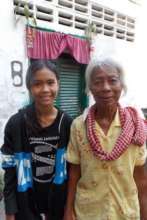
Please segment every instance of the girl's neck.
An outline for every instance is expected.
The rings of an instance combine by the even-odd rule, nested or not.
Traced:
[[[36,106],[36,113],[37,119],[42,128],[50,126],[55,120],[57,116],[58,112],[58,111],[54,106],[45,108],[43,108]]]
[[[49,106],[45,107],[35,105],[35,107],[37,115],[42,116],[46,116],[53,115],[57,113],[57,109],[53,106]]]

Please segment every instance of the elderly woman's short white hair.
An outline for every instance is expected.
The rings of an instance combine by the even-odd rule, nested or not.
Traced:
[[[123,87],[124,92],[126,92],[127,88],[125,83],[124,74],[124,69],[120,63],[112,58],[102,58],[98,59],[99,58],[91,60],[86,69],[85,77],[86,85],[86,93],[88,94],[90,90],[90,88],[91,76],[94,71],[94,70],[98,69],[102,70],[106,70],[107,68],[108,72],[111,71],[115,71],[113,70],[117,71],[119,77]]]

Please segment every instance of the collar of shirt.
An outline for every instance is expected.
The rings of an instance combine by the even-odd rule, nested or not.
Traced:
[[[113,121],[112,122],[112,126],[116,126],[120,127],[121,125],[119,115],[118,109],[117,111]],[[83,121],[85,122],[89,111],[90,107],[89,107],[85,109],[82,115],[83,117]]]

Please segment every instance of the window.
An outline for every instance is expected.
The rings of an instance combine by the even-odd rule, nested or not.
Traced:
[[[86,28],[89,22],[93,22],[96,26],[96,32],[103,35],[131,42],[135,41],[135,18],[131,17],[120,12],[116,11],[94,2],[87,0],[40,0],[36,1],[36,5],[34,6],[32,5],[32,1],[14,0],[14,6],[17,14],[24,16],[24,8],[25,2],[29,2],[28,3],[30,14],[30,18],[35,10],[35,14],[37,19],[38,26],[43,27],[50,29],[56,29],[56,31],[58,26],[62,31],[62,26],[64,31],[68,30],[68,32],[75,34],[83,35]],[[18,8],[18,2],[20,2]]]

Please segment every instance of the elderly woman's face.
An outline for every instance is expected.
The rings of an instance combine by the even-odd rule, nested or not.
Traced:
[[[94,71],[91,75],[90,85],[90,89],[92,93],[97,104],[108,106],[117,104],[121,94],[122,90],[123,87],[120,79],[116,69],[114,68],[112,69],[108,68],[104,68],[102,69],[98,68],[94,70]]]

